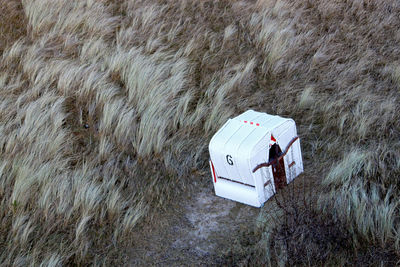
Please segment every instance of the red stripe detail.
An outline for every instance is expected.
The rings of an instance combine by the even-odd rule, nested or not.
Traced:
[[[247,123],[247,121],[244,121],[244,123]]]
[[[258,126],[261,124],[257,123],[255,124]]]
[[[217,182],[215,172],[214,166],[211,160],[210,160],[212,168],[212,170],[215,184]]]
[[[253,125],[253,122],[250,122],[251,125]]]

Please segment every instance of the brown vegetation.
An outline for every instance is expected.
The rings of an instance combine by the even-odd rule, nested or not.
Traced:
[[[23,10],[21,1],[17,0],[1,0],[0,3],[0,56],[6,47],[13,44],[17,39],[21,37],[26,35],[26,29],[27,25],[25,16]]]
[[[258,263],[298,264],[347,263],[359,252],[379,248],[387,255],[399,257],[400,235],[399,211],[400,129],[399,121],[400,53],[399,49],[400,5],[392,1],[226,1],[168,1],[154,0],[96,1],[38,0],[0,1],[0,190],[0,261],[6,265],[47,265],[127,262],[125,251],[131,232],[145,218],[165,207],[195,182],[198,172],[207,170],[207,144],[213,133],[230,117],[251,108],[261,111],[295,118],[300,134],[306,171],[302,179],[313,182],[313,205],[298,218],[290,211],[282,215],[286,224],[274,224],[267,220],[260,226],[259,241],[251,241],[247,252],[258,255]],[[297,250],[293,242],[299,233],[310,233],[309,229],[317,229],[318,236],[305,235]],[[305,243],[317,243],[304,260],[296,261],[305,251]],[[278,252],[257,254],[255,247]],[[321,252],[323,248],[333,253],[329,257]],[[337,247],[337,240],[351,239]],[[276,242],[282,235],[288,243]],[[353,253],[339,253],[343,247]],[[376,257],[386,263],[386,257]],[[286,227],[296,228],[288,232]]]

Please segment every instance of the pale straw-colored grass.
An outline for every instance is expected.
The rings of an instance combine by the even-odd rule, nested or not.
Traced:
[[[398,179],[400,166],[399,119],[399,52],[399,7],[391,1],[343,2],[317,1],[157,1],[109,1],[24,0],[21,5],[13,0],[0,8],[0,34],[8,39],[0,42],[0,248],[0,261],[5,265],[25,266],[29,264],[46,266],[99,264],[112,265],[126,264],[127,245],[144,218],[174,203],[175,197],[193,183],[192,174],[196,170],[207,172],[207,145],[212,135],[227,119],[250,108],[294,118],[301,138],[306,172],[303,179],[317,179],[313,197],[321,198],[309,214],[318,214],[317,223],[329,217],[350,232],[354,251],[368,252],[370,248],[380,247],[390,254],[399,249],[400,240]],[[307,252],[307,261],[295,261],[297,253],[283,242],[273,242],[281,232],[280,225],[262,221],[259,245],[265,253],[257,254],[261,264],[326,264],[328,259],[315,250]],[[350,252],[343,252],[334,263],[358,262]],[[337,245],[333,239],[324,248]]]

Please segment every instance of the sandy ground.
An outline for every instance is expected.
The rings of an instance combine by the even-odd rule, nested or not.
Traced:
[[[250,229],[255,227],[255,219],[258,215],[260,210],[249,206],[215,196],[211,181],[209,186],[202,188],[187,198],[178,207],[170,207],[160,219],[154,218],[161,227],[152,228],[150,225],[144,227],[141,233],[137,233],[137,240],[142,244],[134,246],[131,256],[131,266],[145,265],[162,266],[200,266],[223,265],[223,261],[222,257],[231,246],[238,238],[240,229]]]

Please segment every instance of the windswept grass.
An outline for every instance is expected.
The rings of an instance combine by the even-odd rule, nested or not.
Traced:
[[[26,35],[26,19],[23,11],[23,7],[21,1],[15,0],[2,0],[0,3],[0,56],[2,54],[5,48],[11,45],[22,36]]]
[[[400,241],[399,208],[400,130],[399,119],[400,56],[399,49],[400,6],[390,1],[358,1],[348,2],[316,1],[156,1],[96,1],[35,0],[31,1],[0,1],[0,248],[0,262],[6,265],[74,265],[127,263],[127,255],[123,249],[129,245],[130,233],[153,214],[171,203],[198,178],[195,172],[207,170],[207,145],[210,138],[227,119],[250,108],[295,118],[301,138],[306,172],[303,179],[314,182],[314,205],[291,225],[297,233],[307,233],[315,226],[320,234],[333,229],[340,240],[351,236],[351,253],[340,254],[338,259],[319,254],[318,248],[328,250],[337,245],[330,234],[324,235],[324,244],[319,246],[315,237],[301,239],[311,243],[306,262],[293,260],[304,251],[267,238],[283,236],[292,241],[298,239],[278,224],[264,223],[260,229],[265,232],[253,246],[280,253],[258,254],[259,263],[303,264],[346,263],[363,263],[365,259],[353,258],[360,251],[366,255],[377,247],[391,255],[398,255]],[[344,227],[346,231],[335,231],[334,222]],[[376,261],[386,261],[386,257],[378,257]],[[290,212],[286,218],[297,217]]]

